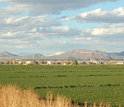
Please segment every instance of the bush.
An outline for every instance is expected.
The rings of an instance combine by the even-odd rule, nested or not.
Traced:
[[[52,94],[48,94],[46,99],[41,99],[35,92],[30,89],[26,90],[22,90],[15,86],[11,85],[6,85],[8,86],[2,86],[0,90],[0,107],[79,107],[75,105],[72,105],[71,101],[65,97],[58,96],[53,100]]]
[[[113,107],[109,105],[111,104],[106,103],[108,104],[100,103],[98,106],[96,103],[92,104],[87,103],[87,102],[82,105],[79,105],[81,106],[74,104],[76,103],[72,104],[71,100],[67,99],[66,97],[60,96],[58,95],[54,100],[52,94],[49,94],[48,92],[46,99],[43,99],[39,97],[40,96],[35,93],[31,89],[23,90],[22,90],[15,86],[11,85],[6,85],[8,86],[1,86],[0,93],[0,107]]]

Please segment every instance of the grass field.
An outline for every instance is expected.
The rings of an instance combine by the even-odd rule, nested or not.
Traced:
[[[116,106],[120,105],[124,106],[124,66],[122,65],[93,65],[71,66],[41,65],[31,65],[27,66],[21,65],[1,65],[0,68],[0,83],[1,85],[10,84],[15,84],[20,87],[24,89],[32,88],[33,89],[40,95],[45,99],[46,95],[49,91],[55,95],[63,95],[67,97],[67,98],[71,98],[73,102],[76,102],[81,104],[85,102],[86,101],[89,103],[94,103],[94,102],[98,103],[103,102],[109,102],[111,105]]]

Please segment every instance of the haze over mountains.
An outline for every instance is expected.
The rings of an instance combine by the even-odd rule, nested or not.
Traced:
[[[25,56],[21,56],[14,54],[10,53],[6,51],[0,53],[0,59],[42,59],[45,60],[43,59],[53,60],[51,59],[56,60],[86,60],[90,59],[103,60],[123,60],[124,58],[124,51],[123,51],[119,53],[114,53],[116,52],[110,53],[108,53],[96,50],[95,51],[87,50],[79,49],[77,50],[73,50],[63,53],[59,55],[49,56],[45,56],[42,54],[38,53],[30,55]]]

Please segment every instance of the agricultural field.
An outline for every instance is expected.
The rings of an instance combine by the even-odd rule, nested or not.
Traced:
[[[89,103],[94,103],[94,102],[98,103],[102,102],[109,103],[115,107],[119,105],[120,105],[124,106],[124,66],[122,65],[78,65],[72,66],[52,65],[1,65],[0,68],[0,84],[2,85],[9,84],[13,84],[18,86],[22,88],[22,89],[26,89],[30,88],[32,89],[39,94],[43,98],[45,98],[48,92],[53,93],[54,96],[59,95],[57,94],[62,95],[72,99],[72,101],[77,103],[82,104],[86,101]]]

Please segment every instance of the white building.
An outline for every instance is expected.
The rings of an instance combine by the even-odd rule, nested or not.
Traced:
[[[116,63],[119,65],[123,65],[124,63],[124,62],[120,61]]]

